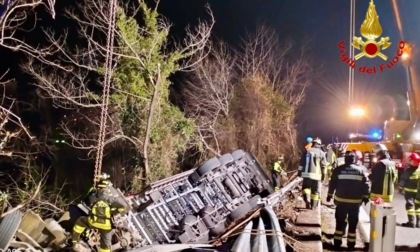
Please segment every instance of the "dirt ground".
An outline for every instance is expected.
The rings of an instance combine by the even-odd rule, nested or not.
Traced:
[[[288,193],[288,197],[279,205],[274,209],[280,222],[281,227],[284,232],[283,234],[285,241],[288,245],[286,249],[287,251],[300,252],[309,252],[313,249],[309,245],[301,242],[297,239],[302,239],[303,236],[307,239],[319,239],[319,235],[315,235],[307,232],[303,227],[294,226],[296,219],[299,214],[299,210],[303,205],[303,201],[301,197],[301,185]]]
[[[332,202],[328,203],[326,201],[328,191],[328,187],[325,185],[323,185],[321,193],[321,198],[322,202],[321,207],[321,219],[322,227],[321,225],[323,244],[323,251],[338,251],[333,249],[333,238],[335,230],[335,207]],[[368,251],[368,247],[365,245],[365,241],[363,241],[358,227],[358,229],[356,234],[357,238],[356,243],[356,247],[354,251]],[[347,240],[345,235],[343,238],[343,244],[340,251],[347,251]]]

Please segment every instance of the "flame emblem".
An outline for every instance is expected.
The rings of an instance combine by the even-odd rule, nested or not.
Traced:
[[[352,45],[355,48],[363,51],[355,56],[356,61],[357,60],[364,56],[369,58],[373,58],[378,56],[384,60],[387,60],[387,56],[380,51],[384,50],[390,46],[389,37],[381,37],[377,43],[376,39],[381,36],[382,32],[382,28],[379,22],[379,17],[376,11],[374,2],[371,0],[367,11],[365,19],[362,24],[360,30],[360,34],[367,40],[365,41],[360,37],[354,37]]]

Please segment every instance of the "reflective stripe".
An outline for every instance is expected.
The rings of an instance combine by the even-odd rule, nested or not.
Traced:
[[[404,191],[408,192],[412,192],[416,193],[417,191],[417,189],[415,189],[404,187]]]
[[[417,204],[420,204],[420,200],[416,199],[413,201]]]
[[[416,213],[415,209],[413,207],[412,209],[407,209],[406,211],[408,216],[409,215],[415,215]]]
[[[338,236],[334,235],[334,240],[342,240],[342,236]]]
[[[415,211],[415,215],[419,216],[420,214],[420,209],[416,209]]]
[[[362,175],[346,174],[340,174],[339,176],[338,174],[338,179],[353,180],[357,180],[362,181],[363,177]]]
[[[311,193],[311,189],[309,189],[307,188],[302,191],[306,194],[310,194]]]
[[[322,174],[318,173],[320,174],[310,173],[302,173],[302,178],[308,178],[314,180],[321,180],[322,176]]]
[[[388,202],[392,201],[393,197],[393,195],[378,194],[372,193],[370,195],[370,199],[373,200],[376,198],[374,197],[379,197],[383,199],[384,201]]]
[[[387,172],[384,177],[383,184],[383,188],[382,192],[383,194],[387,194],[388,192],[388,183],[389,185],[388,181],[389,179],[389,175]]]
[[[362,202],[362,199],[346,199],[335,196],[335,200],[339,202],[348,203],[352,203],[357,204]]]
[[[319,194],[311,194],[311,196],[310,196],[312,200],[319,200]]]
[[[109,248],[99,248],[99,252],[111,252],[111,249]]]
[[[83,232],[85,229],[85,227],[77,225],[76,223],[73,228],[73,231],[78,234],[84,233]]]
[[[356,238],[347,238],[347,242],[356,242]]]
[[[351,237],[356,237],[356,233],[348,233],[348,236]]]

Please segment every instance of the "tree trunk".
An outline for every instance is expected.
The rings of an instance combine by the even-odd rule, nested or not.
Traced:
[[[148,114],[145,137],[144,142],[143,148],[144,168],[144,172],[143,176],[146,181],[147,181],[147,177],[150,173],[150,169],[148,161],[148,147],[150,135],[151,130],[153,121],[153,113],[156,102],[158,99],[158,89],[161,79],[160,69],[160,65],[158,65],[157,73],[157,77],[156,81],[154,85],[154,90],[152,96]],[[152,76],[150,76],[150,78],[152,85],[154,81]]]

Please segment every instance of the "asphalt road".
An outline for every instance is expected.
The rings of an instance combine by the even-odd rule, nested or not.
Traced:
[[[397,216],[397,221],[395,243],[396,246],[400,246],[417,247],[420,242],[420,228],[413,228],[403,227],[399,225],[408,221],[405,208],[405,202],[404,195],[400,194],[401,193],[396,192],[392,205],[393,205]],[[365,205],[367,206],[362,205],[360,213],[360,223],[368,236],[370,232],[369,216],[370,204]]]

